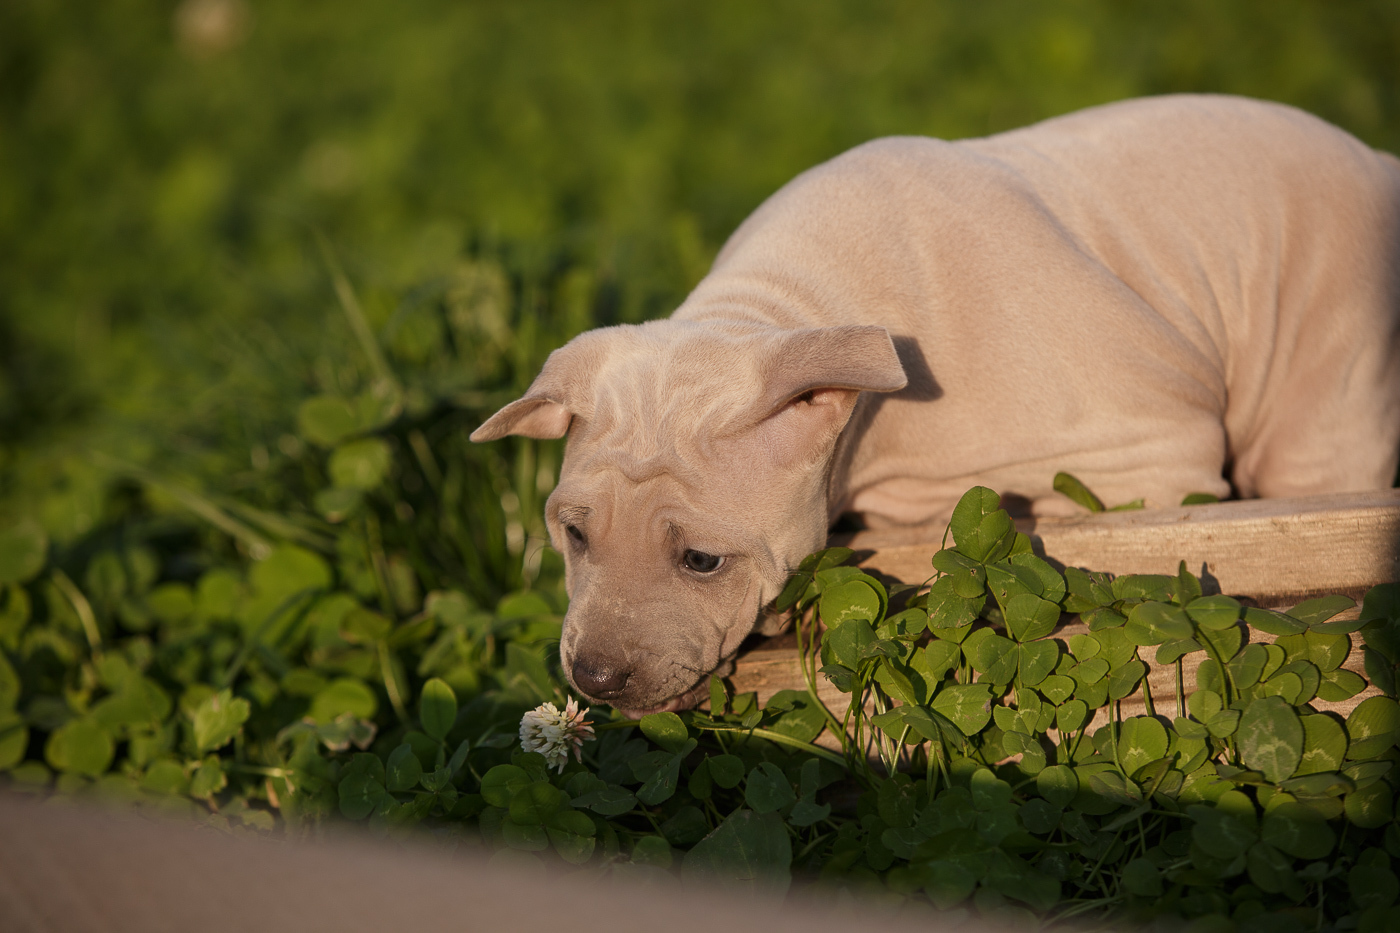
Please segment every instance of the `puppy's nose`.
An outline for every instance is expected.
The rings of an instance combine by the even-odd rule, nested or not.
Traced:
[[[580,657],[575,660],[572,669],[573,681],[578,689],[589,696],[598,699],[609,699],[622,693],[630,676],[630,671],[615,664],[598,659]]]

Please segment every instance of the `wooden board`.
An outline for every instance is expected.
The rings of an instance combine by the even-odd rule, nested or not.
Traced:
[[[795,639],[790,636],[781,636],[763,643],[742,657],[729,681],[737,693],[756,691],[761,704],[772,694],[785,689],[806,690]],[[1182,714],[1178,709],[1175,665],[1159,665],[1152,662],[1156,648],[1143,648],[1139,655],[1148,666],[1147,685],[1153,699],[1156,714],[1170,719]],[[849,695],[842,693],[819,674],[815,681],[819,698],[839,717],[849,705]],[[1342,702],[1330,702],[1315,698],[1311,705],[1319,711],[1334,711],[1344,717],[1363,700],[1381,693],[1370,684],[1361,694]],[[1182,658],[1183,680],[1188,696],[1194,687],[1197,669],[1206,655],[1198,652]],[[1145,714],[1146,706],[1143,690],[1139,689],[1119,704],[1120,716],[1125,717]],[[1365,678],[1359,635],[1352,634],[1353,649],[1342,666]],[[1074,635],[1088,633],[1088,627],[1076,619],[1057,628],[1052,637],[1065,642]],[[1091,732],[1106,724],[1109,714],[1106,706],[1097,710],[1089,726]],[[1247,641],[1270,644],[1275,640],[1274,636],[1249,629]],[[840,749],[834,737],[823,734],[818,744]],[[1360,609],[1353,609],[1336,616],[1337,620],[1356,619]]]
[[[1071,566],[1114,573],[1175,573],[1181,560],[1206,583],[1208,591],[1248,596],[1276,605],[1323,593],[1354,593],[1379,583],[1400,580],[1400,489],[1289,499],[1252,500],[1167,509],[1085,515],[1081,518],[1018,521],[1018,528],[1032,536],[1037,552],[1062,568]],[[862,565],[886,577],[909,583],[920,583],[932,574],[930,560],[943,539],[943,527],[867,531],[833,540],[863,553]]]
[[[1180,560],[1201,577],[1206,591],[1246,597],[1264,606],[1290,606],[1319,593],[1344,593],[1358,599],[1372,585],[1400,580],[1400,489],[1302,498],[1242,501],[1169,509],[1097,514],[1071,519],[1046,519],[1017,522],[1031,536],[1037,552],[1060,568],[1071,566],[1114,573],[1176,573]],[[932,574],[930,560],[943,539],[942,527],[868,531],[832,540],[857,550],[862,566],[889,582],[921,583]],[[805,689],[794,638],[788,634],[758,645],[740,657],[730,683],[740,692],[757,691],[761,702],[781,689]],[[1177,716],[1175,667],[1152,664],[1153,649],[1147,649],[1148,682],[1158,714]],[[816,682],[819,697],[834,711],[844,710],[849,699],[819,675]],[[1315,707],[1345,714],[1378,690],[1372,688],[1341,704],[1314,701]],[[1141,714],[1145,709],[1141,689],[1120,706],[1124,716]],[[1190,692],[1202,655],[1194,654],[1184,660],[1184,683]],[[1062,640],[1088,629],[1078,620],[1061,626],[1054,635]],[[1359,646],[1349,657],[1344,667],[1364,676]],[[1251,630],[1249,641],[1273,642],[1273,637]],[[1101,709],[1092,727],[1097,728],[1108,714]],[[1356,618],[1355,609],[1339,618]]]

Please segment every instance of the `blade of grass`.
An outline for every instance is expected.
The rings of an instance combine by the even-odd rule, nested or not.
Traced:
[[[269,539],[245,523],[232,516],[211,499],[195,491],[164,479],[144,468],[101,453],[96,458],[105,462],[116,472],[164,494],[209,523],[244,544],[255,561],[263,559],[271,552],[272,544]]]
[[[390,387],[396,392],[401,392],[401,387],[382,352],[361,306],[327,238],[317,229],[315,236],[339,302],[349,324],[367,359],[377,381]]]
[[[55,567],[51,572],[52,580],[72,606],[79,618],[93,654],[100,655],[102,650],[102,640],[93,609],[83,593],[61,569]]]

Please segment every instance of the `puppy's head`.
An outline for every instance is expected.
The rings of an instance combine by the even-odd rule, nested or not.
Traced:
[[[569,680],[582,694],[633,714],[690,707],[705,689],[708,675],[731,657],[802,557],[824,544],[828,520],[827,483],[833,452],[861,391],[895,391],[907,382],[886,329],[865,325],[788,331],[749,323],[669,321],[591,330],[553,353],[525,396],[503,408],[471,435],[476,442],[515,434],[543,439],[569,435],[559,483],[545,506],[552,543],[564,555],[569,603],[561,643],[561,661]]]

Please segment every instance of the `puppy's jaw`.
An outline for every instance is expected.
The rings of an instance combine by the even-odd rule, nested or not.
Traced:
[[[709,678],[713,675],[723,676],[733,669],[733,659],[757,616],[756,603],[745,599],[735,615],[723,622],[697,620],[698,613],[679,612],[666,618],[642,612],[651,621],[644,623],[577,614],[571,606],[571,617],[567,617],[559,654],[569,685],[591,701],[609,705],[630,715],[669,710],[689,709],[708,697]],[[590,688],[601,679],[593,676],[595,671],[621,681],[601,695]]]
[[[634,709],[615,707],[630,719],[640,719],[646,715],[659,712],[677,712],[694,708],[709,696],[708,685],[708,676],[698,684],[689,690],[658,705]]]
[[[708,701],[710,697],[709,684],[711,677],[724,678],[733,672],[735,666],[733,656],[722,660],[713,671],[701,677],[694,686],[662,702],[647,706],[631,707],[620,705],[613,701],[596,699],[583,694],[590,702],[611,705],[626,716],[634,720],[653,713],[664,712],[677,712],[692,709]],[[578,690],[571,677],[569,682]]]
[[[640,714],[652,711],[686,709],[707,698],[709,677],[731,671],[733,658],[759,618],[765,600],[778,591],[785,577],[750,557],[730,557],[727,578],[704,580],[679,572],[663,558],[638,574],[656,585],[641,589],[629,585],[628,574],[638,569],[643,557],[607,559],[596,563],[575,555],[572,577],[574,589],[560,644],[561,663],[571,685],[589,699]],[[590,687],[611,680],[601,692]]]

